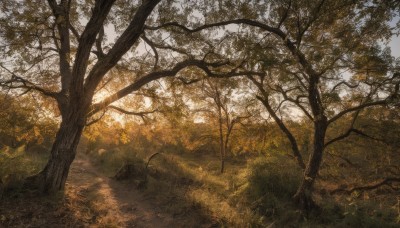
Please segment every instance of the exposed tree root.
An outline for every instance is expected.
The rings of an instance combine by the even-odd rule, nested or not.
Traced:
[[[297,192],[293,197],[294,202],[297,207],[307,216],[311,211],[320,209],[319,208],[319,207],[312,198],[312,195],[309,193],[304,192],[306,191],[299,191],[301,192]]]

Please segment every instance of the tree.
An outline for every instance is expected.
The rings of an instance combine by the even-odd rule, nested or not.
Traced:
[[[243,119],[247,119],[251,116],[243,105],[234,97],[240,95],[240,99],[246,100],[244,94],[238,95],[240,84],[237,80],[221,79],[217,80],[210,78],[206,78],[202,81],[201,88],[196,91],[195,88],[190,90],[193,103],[195,113],[202,113],[201,117],[202,117],[212,124],[216,120],[218,128],[219,150],[220,160],[221,164],[220,169],[220,173],[224,173],[226,156],[230,153],[230,141],[235,125],[239,124]],[[252,105],[249,102],[247,106]]]
[[[361,1],[339,1],[319,0],[313,1],[272,1],[268,4],[261,5],[256,2],[249,4],[242,2],[233,5],[228,1],[218,4],[226,6],[212,12],[206,23],[193,29],[174,23],[164,23],[165,27],[175,26],[189,33],[193,33],[206,28],[237,25],[236,41],[230,43],[237,61],[241,61],[244,69],[256,71],[264,71],[265,75],[250,76],[249,78],[258,89],[257,97],[262,103],[291,143],[293,153],[297,158],[299,165],[305,167],[303,179],[294,198],[300,207],[307,210],[315,207],[312,197],[313,186],[318,173],[325,149],[331,144],[360,131],[356,129],[357,118],[362,110],[375,106],[384,106],[398,103],[400,76],[399,70],[388,48],[382,50],[379,41],[389,39],[394,30],[388,24],[396,14],[396,6],[393,2]],[[283,112],[291,119],[290,113],[301,113],[313,126],[313,144],[307,164],[303,165],[295,137],[278,114]],[[337,135],[327,135],[330,125],[342,118],[351,115],[347,131]],[[222,21],[221,17],[227,16],[230,11],[228,20]],[[226,49],[221,51],[226,53]]]
[[[261,77],[249,77],[259,91],[258,98],[290,141],[294,153],[298,159],[299,165],[302,166],[301,159],[296,140],[277,113],[284,110],[284,103],[292,104],[300,112],[313,123],[313,147],[304,174],[303,180],[294,197],[300,207],[307,210],[312,209],[315,205],[312,199],[312,190],[322,159],[324,150],[333,143],[347,137],[352,133],[363,134],[356,127],[357,118],[362,110],[369,107],[380,105],[386,105],[396,100],[399,93],[399,74],[394,72],[393,60],[387,50],[380,51],[375,39],[383,39],[391,32],[387,26],[388,19],[385,14],[389,14],[391,9],[379,4],[370,6],[366,3],[355,4],[350,2],[316,1],[315,3],[295,2],[290,1],[286,4],[273,6],[279,14],[276,26],[270,27],[265,23],[249,20],[237,21],[241,23],[251,25],[274,34],[274,39],[281,39],[281,53],[275,53],[274,57],[270,57],[273,52],[265,52],[265,59],[261,59],[258,66],[266,70],[267,74]],[[335,136],[327,134],[330,125],[348,114],[353,116],[348,124],[348,128],[345,132]],[[290,107],[286,111],[294,111]]]
[[[204,57],[196,59],[194,55],[183,55],[172,58],[161,56],[161,52],[165,47],[150,41],[144,31],[146,22],[156,23],[167,18],[169,9],[178,9],[172,1],[165,1],[157,8],[161,0],[147,0],[139,2],[107,0],[85,1],[49,0],[47,1],[2,1],[0,18],[1,34],[1,55],[3,60],[0,65],[1,69],[1,86],[25,92],[35,91],[56,101],[61,115],[61,122],[51,152],[51,156],[44,170],[27,180],[27,186],[35,187],[46,193],[52,193],[63,189],[66,181],[70,165],[75,157],[77,146],[88,118],[94,115],[112,103],[143,87],[153,81],[166,77],[174,76],[183,69],[191,66],[199,68],[211,74],[213,69],[226,64],[219,62],[207,62]],[[95,95],[112,80],[121,80],[123,86],[101,100],[93,102]],[[150,56],[155,62],[150,68],[148,52],[138,52],[137,47],[145,43],[151,46],[153,52]],[[112,26],[117,34],[116,40],[108,39],[105,30]],[[154,37],[162,40],[163,34],[153,31]],[[189,9],[185,9],[181,16],[183,17]],[[236,71],[229,74],[238,74]],[[167,13],[163,13],[165,7]],[[139,60],[144,59],[146,63]]]

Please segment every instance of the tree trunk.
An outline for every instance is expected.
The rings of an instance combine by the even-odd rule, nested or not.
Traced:
[[[221,164],[220,171],[221,175],[224,171],[225,155],[225,149],[223,141],[224,139],[222,133],[222,126],[220,126],[220,158]]]
[[[288,128],[286,126],[281,118],[279,118],[275,111],[271,106],[268,100],[268,94],[264,93],[263,92],[264,98],[260,97],[261,96],[256,96],[256,98],[262,102],[264,106],[267,110],[270,115],[281,130],[286,136],[290,142],[293,154],[298,164],[303,171],[307,167],[304,163],[303,158],[298,147],[297,142],[295,138]],[[259,89],[263,91],[263,87],[259,87]],[[258,82],[253,82],[256,83]]]
[[[320,166],[322,159],[324,147],[324,142],[327,126],[327,117],[323,116],[319,118],[319,119],[315,121],[314,128],[315,126],[314,133],[314,141],[313,150],[309,157],[309,161],[306,168],[302,181],[294,197],[295,202],[301,210],[308,211],[316,208],[316,205],[312,198],[313,185],[317,176]]]
[[[63,190],[68,176],[70,166],[75,157],[77,148],[84,126],[84,119],[78,112],[72,113],[69,118],[63,118],[61,123],[51,150],[51,155],[44,169],[39,173],[26,179],[25,186],[28,188],[38,189],[41,193],[50,194]]]
[[[224,166],[225,160],[221,155],[221,164],[220,173],[223,174],[224,172]]]
[[[221,163],[220,172],[221,174],[224,173],[224,168],[226,152],[226,148],[224,142],[223,128],[222,121],[222,117],[220,112],[219,123],[219,127],[220,145],[220,159]],[[226,137],[228,137],[227,135]]]

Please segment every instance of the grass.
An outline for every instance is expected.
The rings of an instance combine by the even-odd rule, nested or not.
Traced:
[[[38,172],[44,167],[48,159],[49,154],[46,152],[30,152],[25,150],[25,146],[24,145],[17,148],[3,147],[0,152],[0,177],[5,186],[10,189],[17,189],[21,187],[22,182],[25,178]]]
[[[152,160],[150,168],[154,173],[158,173],[158,177],[151,176],[145,192],[163,205],[165,211],[174,214],[184,214],[191,210],[194,211],[199,210],[209,218],[211,222],[223,226],[247,227],[253,224],[266,225],[265,221],[260,222],[260,218],[254,215],[253,211],[246,206],[248,206],[246,192],[248,188],[248,182],[249,168],[246,162],[239,162],[228,160],[226,163],[226,170],[224,174],[219,174],[219,162],[218,157],[210,155],[202,155],[186,153],[170,153],[161,155]],[[129,158],[131,161],[135,159],[142,159],[146,160],[149,155],[142,153],[138,153],[134,155],[130,155],[121,151],[123,154],[115,154],[115,151],[102,153],[99,157],[93,157],[106,173],[112,170],[117,170],[118,164],[122,165],[125,161],[119,159]],[[90,156],[97,156],[94,152]]]
[[[156,202],[163,211],[172,215],[178,219],[185,219],[190,218],[193,224],[187,224],[188,228],[197,226],[201,223],[216,227],[265,227],[271,225],[282,227],[399,227],[400,206],[390,198],[378,198],[378,194],[370,193],[347,195],[326,198],[317,195],[317,200],[322,210],[305,218],[293,205],[291,199],[300,181],[301,171],[296,168],[296,164],[285,157],[276,154],[272,156],[254,156],[239,162],[234,159],[227,159],[225,173],[219,174],[219,157],[211,154],[179,153],[168,152],[157,156],[150,163],[150,173],[147,188],[142,190],[144,195]],[[0,154],[0,176],[7,185],[17,188],[19,183],[23,178],[39,171],[46,164],[48,153],[27,153],[24,147],[19,148],[3,148]],[[95,192],[74,194],[66,196],[67,201],[63,201],[64,209],[70,211],[65,213],[81,221],[89,221],[101,218],[97,223],[105,227],[117,227],[118,225],[112,213],[105,208],[103,194]],[[106,176],[113,176],[122,165],[128,162],[143,166],[150,155],[144,148],[131,148],[126,147],[87,151],[93,162]],[[10,214],[4,213],[9,224],[13,224]]]
[[[355,199],[358,208],[344,204],[344,199],[334,200],[329,200],[322,197],[317,197],[322,210],[307,217],[295,208],[291,198],[295,192],[301,179],[302,172],[298,169],[296,164],[286,157],[278,154],[269,157],[261,156],[249,158],[245,161],[238,162],[233,159],[226,160],[226,171],[223,175],[219,173],[219,161],[218,156],[210,154],[178,153],[169,152],[156,157],[150,164],[151,173],[145,194],[159,202],[166,212],[181,216],[189,216],[195,212],[200,213],[216,226],[223,227],[264,227],[272,224],[276,226],[303,227],[352,227],[356,226],[369,227],[393,227],[398,226],[397,215],[393,209],[378,211],[376,202]],[[104,170],[116,170],[118,166],[124,164],[125,159],[140,161],[146,161],[150,154],[145,154],[145,150],[135,149],[137,150],[122,151],[103,154],[103,158],[110,156],[112,159],[103,159],[101,163]],[[368,201],[372,205],[366,205]],[[373,217],[370,212],[374,211]]]

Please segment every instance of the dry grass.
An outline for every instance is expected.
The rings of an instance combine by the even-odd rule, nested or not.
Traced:
[[[13,189],[18,189],[24,178],[28,176],[36,173],[40,171],[44,166],[46,162],[48,157],[48,153],[44,152],[37,153],[33,152],[29,153],[25,151],[25,145],[17,148],[3,147],[0,151],[0,178],[6,187]]]
[[[227,160],[225,174],[219,174],[219,161],[217,156],[185,153],[176,154],[172,153],[160,155],[151,162],[149,181],[146,189],[138,191],[132,181],[120,183],[107,178],[128,160],[142,166],[149,155],[145,153],[133,153],[121,150],[90,153],[90,157],[101,169],[94,169],[87,159],[79,159],[72,168],[65,194],[51,198],[35,197],[10,191],[0,205],[0,226],[9,227],[121,227],[132,226],[147,227],[151,224],[161,227],[168,225],[175,227],[264,227],[273,224],[277,226],[320,227],[350,227],[354,226],[373,227],[396,227],[399,222],[400,209],[398,201],[394,202],[392,194],[376,193],[354,194],[350,196],[342,196],[329,200],[320,196],[318,201],[324,209],[318,214],[305,218],[292,205],[286,194],[280,196],[280,192],[291,191],[297,186],[288,176],[293,170],[284,167],[276,166],[281,158],[264,158],[265,164],[251,158],[248,163]],[[46,156],[34,154],[28,155],[21,149],[5,151],[8,157],[1,157],[3,165],[7,158],[11,163],[1,168],[2,175],[9,177],[12,165],[20,176],[24,176],[36,171],[44,164]],[[268,186],[262,186],[269,181],[274,185],[279,184],[279,189],[268,189]],[[268,197],[262,197],[266,188],[269,193]],[[253,180],[256,170],[261,175]],[[285,169],[283,176],[275,175]],[[256,190],[258,183],[263,191]]]
[[[246,163],[238,163],[227,161],[227,168],[224,174],[219,174],[219,163],[218,158],[210,155],[201,156],[190,154],[164,154],[153,161],[151,167],[160,176],[155,178],[151,178],[147,188],[145,192],[164,204],[164,208],[171,213],[182,214],[186,211],[191,210],[197,210],[209,219],[212,224],[220,224],[217,226],[245,227],[257,220],[245,203],[244,189],[246,188],[247,168]]]

